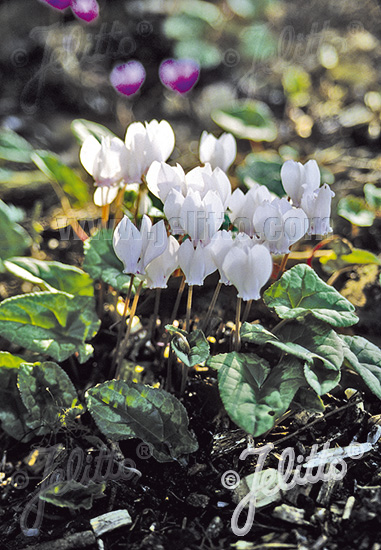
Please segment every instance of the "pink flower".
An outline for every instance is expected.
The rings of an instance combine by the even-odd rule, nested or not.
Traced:
[[[84,21],[88,23],[94,20],[98,17],[99,13],[99,6],[97,0],[41,0],[48,4],[52,7],[59,10],[64,10],[70,6],[75,16]]]

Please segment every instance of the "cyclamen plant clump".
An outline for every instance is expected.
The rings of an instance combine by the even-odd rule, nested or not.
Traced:
[[[201,365],[216,370],[221,401],[232,421],[255,438],[272,429],[284,413],[299,406],[316,411],[325,409],[321,397],[339,385],[342,369],[351,368],[380,400],[381,350],[365,339],[341,331],[357,323],[354,306],[331,286],[325,283],[309,265],[301,263],[286,271],[286,262],[293,246],[305,236],[327,235],[331,231],[330,220],[332,192],[328,185],[321,185],[320,171],[314,159],[303,165],[288,159],[280,169],[285,196],[275,196],[266,186],[254,183],[249,190],[233,189],[227,172],[236,159],[237,145],[234,136],[224,133],[218,138],[203,131],[199,145],[200,165],[188,171],[168,162],[175,146],[175,134],[168,121],[132,122],[122,140],[105,127],[83,120],[73,121],[72,129],[82,143],[79,154],[84,169],[94,178],[94,203],[102,208],[102,227],[89,237],[77,222],[71,224],[84,243],[83,270],[57,262],[45,262],[34,258],[8,257],[3,266],[11,273],[41,287],[41,291],[8,298],[0,303],[0,330],[3,338],[39,356],[36,362],[2,351],[0,371],[8,394],[0,408],[0,420],[12,418],[8,433],[20,440],[42,435],[75,421],[88,409],[101,432],[112,441],[136,438],[148,443],[157,461],[184,460],[184,456],[197,450],[198,444],[189,427],[185,406],[171,392],[183,393],[189,370]],[[106,338],[116,341],[100,384],[88,386],[82,403],[67,373],[56,363],[70,359],[79,364],[90,362],[94,351],[91,342],[101,327],[100,318],[105,315],[104,301],[116,296],[106,291],[110,286],[119,294],[118,305],[109,303],[120,323],[110,325]],[[148,326],[142,326],[156,353],[158,388],[124,379],[140,294],[155,292],[155,304]],[[210,354],[210,335],[214,329],[210,321],[222,286],[236,288],[235,328],[222,343],[213,336],[216,354]],[[32,159],[39,168],[77,196],[80,189],[84,205],[88,199],[87,188],[79,176],[47,151],[32,151]],[[215,272],[218,282],[207,310],[200,320],[192,316],[193,287],[203,287],[207,278]],[[177,275],[178,293],[166,325],[160,307],[160,292],[165,292],[171,276]],[[181,329],[178,308],[186,284],[188,288],[184,323]],[[3,216],[7,215],[14,239],[23,231],[1,205]],[[252,302],[261,300],[256,322],[248,323]],[[270,328],[259,323],[265,306],[271,320]],[[98,294],[94,292],[94,279],[100,282]]]

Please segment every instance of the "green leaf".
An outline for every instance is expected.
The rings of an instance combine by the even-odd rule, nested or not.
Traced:
[[[194,437],[188,430],[188,417],[185,409],[178,399],[161,389],[155,389],[139,383],[128,383],[121,380],[111,380],[87,390],[86,397],[88,408],[99,428],[106,436],[113,440],[139,438],[151,446],[153,456],[160,462],[165,462],[178,459],[183,455],[196,451],[198,447],[197,442]]]
[[[65,507],[74,510],[78,510],[82,508],[88,510],[92,508],[93,500],[105,496],[104,492],[106,488],[106,482],[94,483],[91,479],[88,485],[84,485],[72,479],[56,483],[45,488],[40,491],[39,496],[42,500],[59,507]]]
[[[247,100],[243,101],[238,101],[234,103],[233,108],[216,110],[211,114],[213,121],[225,130],[232,133],[239,138],[248,139],[254,141],[274,141],[277,136],[277,128],[272,113],[267,104],[257,101]]]
[[[266,60],[273,56],[277,53],[277,42],[268,27],[266,23],[255,23],[255,24],[245,29],[244,30],[241,35],[241,39],[240,50],[245,57],[251,60]]]
[[[297,390],[306,383],[301,364],[292,357],[286,359],[271,370],[267,361],[253,354],[248,354],[233,352],[215,356],[209,359],[208,366],[218,369],[218,384],[221,397],[226,410],[232,420],[240,427],[255,437],[261,435],[273,427],[276,421],[288,408]]]
[[[366,250],[354,248],[344,241],[340,239],[335,239],[330,244],[331,254],[319,258],[325,272],[331,274],[349,265],[358,264],[363,265],[372,264],[381,265],[381,260],[374,254]]]
[[[94,299],[86,296],[72,296],[62,292],[43,292],[21,295],[6,299],[0,305],[0,331],[3,337],[16,344],[32,351],[49,355],[57,361],[63,361],[76,352],[79,353],[79,362],[85,362],[91,354],[93,348],[85,343],[86,341],[92,339],[98,331],[100,323],[95,311]]]
[[[112,243],[113,233],[113,229],[101,229],[84,243],[84,249],[85,259],[83,265],[83,269],[90,274],[93,279],[100,279],[111,286],[116,290],[123,292],[127,292],[130,282],[130,277],[122,272],[124,268],[123,264],[115,254]]]
[[[346,365],[359,374],[365,383],[376,396],[381,400],[381,350],[375,345],[364,338],[359,336],[350,336],[344,335],[340,337],[344,343],[344,355]]]
[[[27,421],[28,427],[33,430],[36,435],[42,435],[58,429],[60,426],[62,418],[67,418],[67,411],[70,410],[73,417],[79,414],[83,409],[75,407],[78,398],[76,390],[70,379],[60,366],[53,362],[38,362],[33,364],[27,363],[21,364],[18,373],[18,386],[22,400],[29,414]]]
[[[209,69],[217,67],[220,63],[222,59],[222,55],[219,49],[211,42],[200,39],[190,39],[178,42],[175,46],[174,49],[175,56],[180,59],[183,58],[190,58],[198,62],[202,68]]]
[[[374,211],[370,210],[364,199],[352,195],[348,195],[340,200],[338,204],[338,214],[349,221],[354,225],[362,227],[368,227],[372,225],[375,217]]]
[[[32,146],[23,138],[13,131],[9,129],[0,129],[0,158],[9,161],[24,163],[31,163],[31,154],[33,150]]]
[[[96,138],[100,143],[103,137],[108,137],[112,138],[117,136],[113,132],[104,126],[100,124],[84,119],[74,119],[71,124],[71,129],[74,135],[77,139],[81,145],[87,137],[92,136]]]
[[[0,199],[0,232],[1,236],[0,245],[0,261],[22,253],[31,245],[32,241],[28,234],[15,220],[15,210],[2,201]]]
[[[250,154],[246,156],[244,163],[237,168],[237,175],[243,183],[251,187],[253,182],[264,185],[272,192],[276,194],[282,198],[285,194],[281,181],[280,174],[281,167],[283,163],[281,158],[277,156],[265,157],[264,155],[254,154]]]
[[[198,18],[183,14],[179,14],[177,15],[169,16],[164,20],[163,27],[164,34],[170,39],[184,41],[191,40],[202,35],[207,26],[205,22]]]
[[[75,171],[60,161],[59,157],[48,151],[38,150],[32,154],[31,158],[36,165],[49,179],[54,180],[61,186],[64,192],[76,199],[81,206],[86,204],[90,199],[89,190],[88,192],[87,184],[79,177]]]
[[[26,442],[30,440],[34,434],[27,428],[27,421],[29,414],[22,401],[17,386],[17,376],[20,365],[26,361],[20,357],[15,356],[8,352],[0,352],[0,416],[1,428],[9,435],[16,439]]]
[[[305,264],[299,264],[284,273],[280,280],[275,282],[264,294],[264,301],[268,307],[274,308],[279,317],[283,319],[296,319],[300,320],[310,313],[315,317],[335,327],[350,326],[358,322],[358,318],[354,313],[355,307],[336,290],[322,281],[312,268]]]
[[[268,331],[258,324],[251,325],[248,323],[244,323],[241,330],[241,340],[261,345],[270,345],[304,362],[304,370],[307,381],[319,395],[325,394],[336,386],[340,379],[340,370],[343,360],[343,352],[340,339],[330,326],[309,315],[303,323],[289,322],[282,327],[277,336]]]
[[[370,206],[372,208],[376,210],[380,210],[381,208],[381,188],[377,187],[373,184],[368,183],[364,187],[364,193],[366,201]]]
[[[287,96],[295,106],[304,106],[309,102],[310,96],[311,80],[309,74],[299,66],[295,66],[286,67],[282,77],[282,82],[284,90]]]
[[[21,278],[34,284],[39,285],[45,290],[52,292],[61,291],[74,295],[83,296],[94,296],[94,290],[93,281],[88,274],[79,268],[58,262],[54,261],[43,261],[32,258],[15,257],[4,262],[5,268],[16,276]]]
[[[297,405],[303,410],[314,412],[324,412],[325,408],[324,404],[322,400],[318,394],[310,387],[301,387],[298,391],[293,400],[293,404]]]
[[[171,325],[166,325],[165,327],[173,337],[171,341],[171,347],[181,361],[188,367],[192,367],[205,361],[209,358],[210,348],[209,344],[201,330],[196,330],[191,333],[187,333],[187,332]]]

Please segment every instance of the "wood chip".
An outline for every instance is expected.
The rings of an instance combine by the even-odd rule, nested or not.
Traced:
[[[89,520],[96,537],[100,537],[104,534],[108,532],[116,529],[120,527],[125,526],[132,524],[132,520],[130,515],[127,510],[123,509],[110,512]]]

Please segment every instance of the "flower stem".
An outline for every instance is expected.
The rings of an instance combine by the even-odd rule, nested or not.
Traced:
[[[179,286],[178,293],[176,299],[171,316],[171,323],[169,324],[173,324],[173,321],[176,319],[181,299],[185,286],[185,275],[183,275]]]
[[[242,325],[247,319],[249,315],[252,303],[253,300],[248,300],[246,303],[245,309],[243,315],[241,322]]]
[[[107,223],[109,218],[110,206],[111,205],[107,204],[102,206],[102,228],[106,228],[107,227]]]
[[[119,350],[122,338],[124,326],[125,326],[125,322],[130,302],[133,285],[134,278],[134,274],[132,274],[131,277],[126,299],[125,300],[123,312],[119,327],[116,346],[111,368],[111,373],[113,373],[116,365],[118,361],[119,355],[120,355]]]
[[[115,378],[118,379],[120,378],[120,374],[122,362],[121,360],[124,354],[127,345],[131,330],[133,321],[135,314],[138,302],[141,289],[143,284],[143,279],[139,285],[136,292],[131,309],[130,314],[129,321],[127,329],[126,334],[122,342],[120,349],[120,358],[115,375]]]
[[[190,318],[192,303],[193,289],[193,285],[189,285],[188,288],[187,305],[186,314],[185,329],[188,333],[189,332],[190,324]]]
[[[240,348],[240,324],[241,310],[242,298],[237,298],[236,310],[235,329],[234,350],[238,352]]]
[[[154,341],[158,315],[159,309],[161,292],[161,288],[156,288],[155,291],[155,299],[154,310],[151,321],[151,341]]]
[[[218,282],[215,288],[213,296],[211,301],[205,318],[201,326],[201,330],[205,332],[208,326],[209,320],[210,322],[211,315],[214,309],[222,286],[222,282]]]
[[[282,261],[280,266],[279,271],[277,278],[278,279],[281,277],[286,267],[287,262],[289,257],[289,253],[288,253],[283,256]]]
[[[115,203],[115,213],[114,228],[120,222],[123,216],[122,207],[123,203],[123,199],[125,191],[126,185],[122,188],[121,188],[117,196]]]

